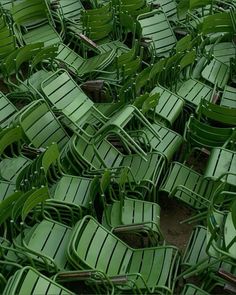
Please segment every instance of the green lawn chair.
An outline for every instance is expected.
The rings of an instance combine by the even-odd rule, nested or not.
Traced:
[[[42,0],[36,0],[33,2],[29,0],[25,0],[18,3],[14,3],[14,4],[10,11],[14,22],[14,31],[17,37],[18,41],[22,44],[28,44],[38,42],[43,42],[46,46],[56,44],[61,42],[62,40],[59,34],[55,30],[53,21],[50,14],[46,1]]]
[[[112,229],[113,233],[117,234],[121,233],[126,235],[131,233],[140,237],[142,242],[147,238],[149,246],[157,246],[163,238],[160,228],[160,206],[153,202],[149,202],[132,198],[132,192],[126,196],[122,187],[122,183],[117,184],[119,185],[118,192],[116,192],[111,181],[111,175],[109,171],[105,171],[100,179],[95,179],[96,183],[94,188],[97,192],[98,201],[101,205],[103,212],[102,217],[100,217],[101,213],[96,211],[101,208],[96,209],[96,198],[94,204],[98,219],[100,218],[103,225],[108,229]],[[124,174],[121,178],[124,183],[127,171],[124,170]],[[109,203],[111,198],[112,204]]]
[[[207,281],[208,275],[212,272],[216,272],[220,267],[224,267],[225,270],[231,271],[232,265],[226,261],[222,261],[218,258],[211,257],[207,253],[207,247],[208,243],[207,236],[207,228],[203,226],[197,225],[199,226],[194,227],[187,245],[185,252],[183,256],[182,265],[184,269],[180,276],[187,279],[187,278],[192,276],[201,275],[205,276],[205,280]]]
[[[150,42],[151,52],[156,56],[165,56],[169,54],[170,50],[174,47],[176,42],[176,38],[173,32],[165,14],[162,10],[153,10],[152,12],[146,13],[138,16],[137,20],[140,27],[137,28],[141,31],[139,33],[141,38],[148,43]]]
[[[125,126],[132,123],[135,120],[147,128],[156,136],[158,136],[146,118],[140,113],[138,109],[131,105],[126,106],[115,114],[110,118],[104,116],[95,106],[91,99],[90,100],[70,76],[66,71],[59,70],[42,83],[42,91],[47,99],[50,101],[57,111],[61,111],[71,128],[77,132],[79,131],[90,140],[92,138],[95,143],[105,137],[110,133],[116,134],[124,139],[129,146],[144,156],[145,153],[125,130]],[[98,125],[96,134],[92,133],[92,135],[85,131],[83,126],[87,124],[91,124],[95,126]]]
[[[232,145],[232,141],[235,137],[235,129],[231,128],[215,127],[200,121],[192,115],[191,115],[185,127],[184,135],[184,139],[187,147],[187,154],[185,154],[185,160],[191,152],[193,148],[197,148],[210,150],[215,147],[224,147],[222,146]]]
[[[101,71],[105,68],[114,60],[115,56],[115,51],[113,50],[108,51],[94,56],[87,59],[84,58],[67,46],[63,44],[59,45],[58,55],[56,56],[56,60],[58,60],[60,64],[66,67],[66,69],[74,75],[81,80],[83,80],[86,78],[92,79],[95,75],[99,75],[99,71]]]
[[[25,191],[29,190],[33,187],[38,188],[44,185],[51,185],[59,179],[61,175],[60,171],[57,171],[56,162],[59,156],[59,152],[58,147],[55,143],[53,143],[45,149],[45,151],[39,155],[33,160],[31,164],[24,168],[18,176],[16,182],[16,186],[17,190]]]
[[[154,88],[151,92],[151,94],[158,93],[160,93],[160,96],[159,101],[155,109],[153,117],[154,121],[163,123],[164,126],[167,125],[167,127],[172,126],[179,116],[180,116],[184,106],[184,100],[180,97],[167,89],[159,85]]]
[[[2,294],[6,295],[11,294],[34,294],[61,295],[70,295],[75,294],[54,281],[50,279],[33,268],[29,266],[27,266],[15,272],[15,273],[9,280],[3,290]]]
[[[55,10],[56,14],[57,12],[61,18],[66,22],[79,22],[81,15],[81,10],[84,10],[84,7],[81,1],[79,0],[70,2],[70,3],[66,0],[62,0],[60,1],[55,3],[53,11]],[[51,1],[52,6],[53,5],[53,1]]]
[[[203,70],[201,74],[204,79],[214,85],[216,85],[221,89],[223,89],[227,83],[230,77],[230,67],[216,58],[214,58]]]
[[[151,133],[148,129],[144,127],[137,130],[132,131],[132,134],[137,142],[140,142],[140,144],[143,144],[143,142],[147,141],[147,145],[149,145],[153,151],[156,151],[163,154],[168,162],[170,162],[179,149],[183,140],[181,135],[174,131],[164,126],[160,123],[155,122],[157,123],[152,123],[152,127],[155,129],[159,136],[159,138]]]
[[[236,110],[235,108],[227,107],[222,106],[206,100],[202,99],[200,104],[199,105],[197,110],[198,118],[202,120],[206,120],[220,124],[222,125],[220,126],[232,126],[232,127],[236,125]]]
[[[183,202],[192,208],[199,212],[205,213],[209,205],[214,193],[221,184],[221,181],[216,182],[209,180],[204,179],[203,175],[197,172],[185,165],[181,163],[177,162],[172,162],[160,186],[159,191],[159,195],[166,193],[170,197],[174,197]]]
[[[58,120],[57,120],[55,116],[47,104],[44,100],[38,100],[33,102],[28,105],[18,113],[18,115],[15,119],[15,124],[19,124],[23,130],[24,133],[31,145],[37,148],[41,147],[43,148],[47,147],[50,143],[56,142],[61,150],[64,145],[65,145],[69,138],[69,137]]]
[[[226,107],[232,108],[236,108],[236,98],[235,100],[236,89],[233,87],[226,85],[224,89],[220,103],[221,106]]]
[[[13,119],[15,114],[17,113],[17,109],[8,99],[1,91],[0,93],[0,116],[1,118],[0,123],[0,127],[3,128],[7,126],[12,120]]]
[[[107,3],[101,7],[88,10],[83,10],[81,13],[81,17],[82,29],[85,35],[89,37],[92,40],[96,41],[100,40],[102,44],[101,40],[106,38],[110,35],[115,35],[116,33],[116,28],[114,24],[115,22],[114,14],[112,8],[111,2]]]
[[[204,175],[204,178],[207,179],[213,180],[215,181],[219,179],[229,184],[230,185],[235,186],[236,174],[236,152],[223,147],[217,147],[212,149],[210,156],[207,163]]]
[[[221,43],[213,44],[215,45],[209,45],[205,47],[206,51],[212,51],[212,53],[216,59],[225,64],[229,66],[230,66],[230,60],[231,58],[235,58],[236,53],[236,49],[234,43],[232,42],[219,42]],[[212,50],[212,46],[213,46],[213,50]]]
[[[128,167],[128,178],[126,182],[127,186],[135,186],[137,191],[143,191],[143,196],[148,194],[150,199],[151,198],[155,200],[155,188],[159,180],[165,165],[165,159],[162,154],[155,152],[147,153],[146,159],[144,159],[138,154],[130,154],[126,155],[122,153],[110,142],[106,138],[95,145],[87,142],[82,137],[74,136],[67,146],[70,155],[67,159],[72,167],[74,166],[76,173],[81,173],[81,169],[86,171],[89,175],[103,173],[105,169],[111,170],[116,176],[118,180],[121,173],[125,167]],[[63,162],[63,158],[67,157],[68,152],[65,148],[65,152],[61,154],[61,162]],[[68,163],[67,161],[64,168],[69,167]]]
[[[21,150],[21,146],[23,142],[23,138],[24,138],[22,130],[19,126],[14,127],[10,127],[6,128],[1,131],[0,142],[0,153],[1,157],[0,166],[0,171],[1,179],[8,181],[14,184],[18,175],[22,169],[31,163],[31,160],[23,155]],[[10,153],[8,152],[10,148]]]
[[[69,270],[68,262],[65,255],[65,251],[72,228],[69,226],[47,217],[47,211],[42,208],[41,211],[43,218],[31,226],[26,226],[25,222],[31,211],[33,209],[39,204],[43,204],[49,196],[48,191],[46,187],[42,187],[39,189],[34,189],[23,195],[22,198],[13,205],[12,213],[13,225],[14,225],[13,232],[17,228],[17,224],[19,224],[19,219],[23,221],[20,222],[20,233],[18,236],[14,233],[13,243],[16,248],[31,257],[31,264],[39,270],[41,269],[53,274],[59,270]],[[59,211],[58,214],[65,214],[65,211]],[[67,216],[58,216],[63,220]],[[71,224],[71,216],[69,220],[69,211],[68,214],[68,219]]]
[[[122,277],[122,283],[116,287],[123,291],[156,293],[165,294],[173,294],[176,273],[178,268],[179,260],[179,256],[177,248],[170,246],[166,246],[138,249],[132,249],[99,224],[96,220],[89,216],[86,216],[80,221],[76,225],[72,234],[67,250],[68,259],[74,267],[91,268],[105,273],[108,277],[117,279],[118,283]]]
[[[202,99],[204,99],[208,101],[212,99],[212,96],[213,88],[195,79],[191,78],[187,80],[183,82],[182,82],[178,90],[177,89],[177,94],[185,100],[187,104],[189,104],[195,108],[199,105]]]
[[[42,62],[46,65],[47,64],[51,64],[52,69],[52,61],[56,54],[57,50],[57,46],[53,45],[44,48],[42,42],[38,42],[40,43],[29,44],[19,48],[14,51],[3,60],[2,65],[3,74],[4,78],[4,82],[8,85],[11,90],[15,91],[28,92],[33,91],[38,93],[38,89],[41,81],[50,75],[50,71],[43,69]],[[36,72],[35,71],[36,66],[38,66]]]

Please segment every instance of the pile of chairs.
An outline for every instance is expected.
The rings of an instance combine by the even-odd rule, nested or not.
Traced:
[[[236,24],[236,1],[158,0],[0,0],[0,286],[1,294],[86,294],[192,294],[205,295],[228,291],[236,295],[236,48],[235,44]],[[161,229],[161,205],[168,198],[174,198],[192,210],[192,217],[182,221],[195,224],[184,253],[166,241]],[[191,282],[197,276],[197,285]]]

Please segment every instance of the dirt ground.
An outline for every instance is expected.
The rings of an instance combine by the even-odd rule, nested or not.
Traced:
[[[160,218],[161,225],[161,229],[167,243],[176,246],[180,249],[181,253],[183,253],[185,249],[194,224],[188,224],[186,223],[180,224],[180,222],[188,218],[193,214],[192,210],[188,209],[187,207],[175,200],[169,198],[165,196],[160,196],[160,200],[159,202],[161,206],[161,220]]]

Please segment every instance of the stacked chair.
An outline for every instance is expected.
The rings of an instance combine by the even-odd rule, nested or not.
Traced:
[[[5,295],[16,294],[108,294],[131,294],[202,295],[236,293],[236,47],[235,43],[236,23],[236,1],[166,0],[0,0],[0,293]],[[191,211],[191,216],[180,222],[195,223],[185,250],[170,244],[163,233],[162,206],[166,207],[172,198]]]

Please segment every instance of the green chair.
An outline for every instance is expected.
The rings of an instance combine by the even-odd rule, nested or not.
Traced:
[[[199,105],[197,110],[197,114],[199,119],[204,120],[204,119],[208,121],[213,122],[220,124],[224,126],[232,126],[232,127],[236,125],[236,109],[229,107],[225,107],[206,100],[202,99],[200,104]]]
[[[0,127],[2,128],[7,127],[14,117],[14,116],[17,112],[17,109],[8,99],[1,91],[0,93],[0,118],[1,116]]]
[[[124,168],[128,166],[128,177],[126,182],[127,186],[135,186],[137,191],[143,191],[143,198],[147,193],[150,198],[155,198],[155,187],[159,180],[165,165],[165,159],[162,154],[155,152],[147,153],[146,160],[138,154],[124,154],[117,149],[113,144],[106,139],[99,142],[95,145],[87,142],[81,137],[74,135],[61,155],[61,160],[62,164],[66,157],[67,159],[64,165],[65,169],[71,165],[75,172],[73,173],[81,173],[81,169],[85,173],[90,175],[103,173],[105,169],[112,171],[116,176],[117,179],[119,179]]]
[[[2,291],[2,294],[6,295],[11,294],[38,294],[57,295],[70,295],[75,294],[44,275],[39,272],[35,269],[29,266],[27,266],[15,272],[15,274],[10,278],[5,287]]]
[[[65,253],[68,241],[72,228],[69,226],[47,217],[47,213],[42,206],[41,212],[43,216],[43,219],[39,220],[31,226],[27,226],[26,221],[31,211],[39,204],[43,204],[48,197],[48,191],[46,187],[42,187],[38,189],[27,192],[25,200],[25,195],[23,195],[24,203],[21,199],[13,206],[12,215],[14,228],[13,230],[17,229],[17,224],[19,224],[19,218],[21,219],[20,226],[21,226],[19,235],[14,234],[13,243],[17,250],[22,251],[31,257],[31,264],[39,270],[44,270],[50,273],[54,273],[60,270],[70,270]],[[71,220],[68,215],[68,219],[71,223]],[[63,216],[61,218],[63,221]]]
[[[1,179],[8,181],[14,184],[18,175],[22,169],[31,163],[31,160],[23,155],[21,150],[21,146],[23,142],[23,138],[24,138],[22,130],[19,126],[14,127],[10,127],[6,128],[1,131],[0,142],[0,153],[1,157],[0,166],[0,171]]]
[[[186,279],[189,277],[197,275],[204,274],[206,279],[207,274],[211,272],[215,272],[217,270],[221,267],[221,260],[210,257],[207,253],[207,228],[203,226],[198,225],[193,229],[183,256],[182,262],[183,272],[179,275]],[[230,270],[232,267],[228,264],[224,263],[225,268]]]
[[[111,181],[111,175],[109,171],[105,171],[100,180],[97,177],[97,182],[95,185],[94,190],[98,190],[98,202],[102,204],[103,213],[101,219],[103,226],[111,230],[116,234],[123,233],[127,234],[131,233],[136,235],[142,239],[144,243],[145,237],[148,239],[149,245],[154,246],[158,245],[163,238],[160,228],[160,206],[153,202],[149,202],[132,198],[132,192],[126,196],[122,188],[123,184],[121,183],[118,184],[119,187],[118,192],[115,192],[114,185]],[[121,178],[124,183],[127,171],[124,171],[124,175]],[[111,198],[112,204],[108,203]],[[96,198],[94,206],[96,207]],[[102,213],[98,212],[98,216]]]
[[[215,147],[231,146],[233,145],[232,141],[234,140],[235,136],[235,128],[228,128],[218,127],[212,126],[200,121],[192,115],[191,115],[185,127],[184,135],[184,139],[186,143],[187,147],[187,154],[184,158],[188,158],[188,154],[191,152],[192,148],[209,149],[209,150]]]
[[[180,97],[167,89],[159,85],[154,88],[151,92],[151,94],[158,93],[160,93],[160,96],[159,101],[154,111],[153,119],[158,123],[158,121],[162,122],[164,124],[162,125],[167,125],[167,127],[172,126],[179,116],[180,116],[184,106],[184,100]]]
[[[113,50],[108,51],[94,56],[87,59],[84,58],[67,46],[63,44],[59,45],[58,55],[56,56],[56,60],[59,61],[59,64],[65,66],[67,70],[80,79],[83,80],[86,78],[92,79],[95,75],[99,75],[99,71],[101,71],[105,68],[114,60],[115,56],[115,51]]]
[[[223,89],[227,83],[230,77],[230,67],[224,63],[223,63],[216,58],[214,58],[203,70],[201,74],[204,79],[214,85],[216,85],[221,89]]]
[[[230,60],[231,58],[235,58],[236,53],[236,49],[234,43],[232,42],[221,42],[213,45],[209,45],[205,47],[206,51],[208,51],[212,50],[212,46],[213,46],[213,50],[212,52],[215,58],[221,62],[229,66],[230,64]]]
[[[152,126],[156,131],[159,135],[159,138],[151,133],[146,127],[140,129],[140,128],[136,131],[132,131],[132,135],[134,136],[135,140],[141,144],[146,140],[148,145],[151,147],[151,150],[156,151],[163,154],[168,162],[172,161],[171,160],[178,151],[180,147],[183,140],[181,135],[174,131],[166,127],[159,123],[153,123]]]
[[[88,10],[83,10],[81,13],[81,17],[82,29],[85,35],[89,37],[91,40],[98,41],[102,41],[101,40],[106,38],[110,35],[116,35],[116,28],[114,24],[115,22],[114,14],[112,8],[111,3],[109,2],[107,3],[101,7]]]
[[[210,157],[209,157],[204,174],[204,178],[207,179],[213,180],[215,181],[219,179],[225,182],[230,185],[235,186],[236,174],[236,153],[234,150],[230,150],[223,147],[216,147],[211,150],[211,152]]]
[[[236,101],[235,99],[236,89],[230,86],[226,85],[224,89],[220,103],[221,106],[231,108],[236,108]]]
[[[26,168],[22,169],[16,180],[16,186],[17,190],[25,191],[29,190],[33,187],[38,188],[45,185],[51,185],[57,181],[60,178],[61,174],[56,167],[56,162],[59,156],[58,146],[54,143],[46,148],[44,152],[36,157]]]
[[[204,179],[203,175],[197,172],[185,165],[181,163],[177,162],[172,162],[160,186],[159,190],[159,194],[165,193],[169,195],[168,196],[176,198],[198,211],[206,211],[209,205],[215,191],[220,186],[221,182],[216,182]]]
[[[38,42],[43,42],[46,46],[56,44],[61,42],[62,40],[60,36],[56,31],[54,27],[54,24],[47,6],[47,2],[43,0],[37,0],[32,3],[32,2],[28,0],[24,0],[19,3],[14,3],[14,4],[10,11],[14,22],[14,31],[17,37],[18,41],[22,44],[28,44]]]
[[[173,294],[175,282],[176,273],[178,269],[179,260],[179,256],[177,248],[170,246],[164,246],[140,249],[132,249],[99,224],[96,220],[89,216],[86,216],[80,221],[76,225],[72,234],[67,250],[68,259],[74,267],[78,267],[94,269],[105,273],[110,278],[116,278],[118,283],[122,277],[122,283],[115,286],[122,291],[143,292],[154,293],[159,292],[163,294]]]
[[[212,96],[213,89],[209,86],[195,79],[191,78],[182,83],[177,91],[177,94],[185,100],[186,102],[194,107],[197,107],[200,103],[202,99],[209,101],[211,100]]]
[[[159,56],[166,56],[175,45],[176,41],[176,38],[173,32],[165,14],[162,10],[153,10],[153,11],[139,15],[137,19],[139,26],[140,34],[139,32],[141,38],[148,43],[150,42],[151,51],[154,55]]]
[[[47,147],[50,143],[56,142],[61,150],[64,145],[65,145],[69,138],[66,132],[51,110],[47,104],[44,100],[38,100],[29,104],[23,109],[20,111],[14,121],[14,124],[19,124],[24,132],[25,136],[30,144],[31,145],[37,148],[41,147],[43,148]]]
[[[69,4],[67,0],[62,0],[60,1],[55,3],[55,9],[54,9],[65,22],[75,22],[75,23],[79,22],[79,21],[81,17],[81,10],[84,10],[84,7],[80,0],[71,2]],[[53,0],[52,3],[50,4],[53,4]]]

